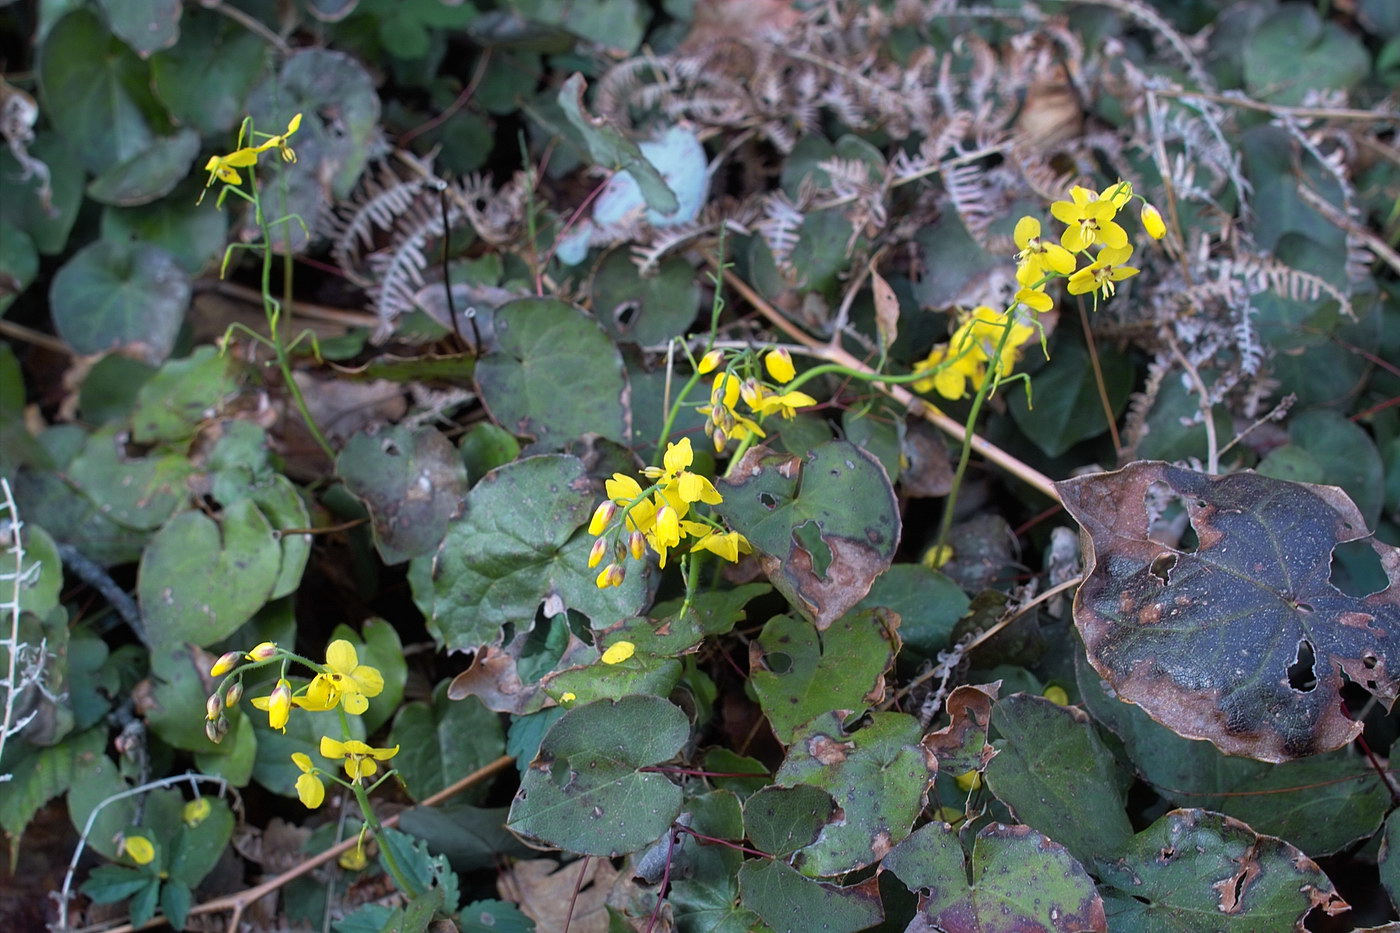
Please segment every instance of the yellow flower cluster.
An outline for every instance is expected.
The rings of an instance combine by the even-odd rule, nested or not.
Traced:
[[[242,178],[237,169],[254,165],[257,161],[260,154],[274,148],[278,149],[283,160],[293,163],[297,161],[296,154],[287,141],[300,127],[303,114],[297,113],[290,121],[286,131],[282,134],[270,137],[267,141],[257,146],[241,147],[230,154],[211,156],[204,169],[210,173],[206,185],[206,189],[212,185],[216,178],[228,184],[238,185],[242,183]],[[243,138],[240,132],[240,144]]]
[[[371,777],[379,771],[377,762],[390,759],[398,753],[399,745],[389,748],[376,748],[357,740],[338,741],[324,735],[320,741],[320,753],[322,757],[335,760],[343,759],[343,765],[346,775],[354,782]],[[296,791],[301,802],[310,809],[318,808],[324,800],[325,790],[320,771],[313,763],[309,755],[298,752],[291,755],[292,761],[301,773],[296,782]]]
[[[272,728],[284,731],[293,707],[314,711],[330,710],[340,705],[350,714],[359,715],[367,711],[369,698],[379,695],[385,685],[379,669],[360,663],[354,645],[346,639],[336,639],[327,647],[325,664],[316,666],[316,672],[310,683],[300,691],[294,691],[291,682],[284,676],[279,677],[269,695],[251,699],[252,706],[267,713]],[[224,711],[237,705],[242,695],[241,672],[232,684],[211,694],[206,701],[206,733],[211,740],[218,743],[229,727]],[[230,651],[219,657],[210,670],[210,676],[219,677],[230,673],[244,660],[260,665],[280,657],[295,658],[272,642],[264,642],[246,653]]]
[[[978,387],[990,368],[996,381],[1009,376],[1022,348],[1037,332],[1020,307],[1043,313],[1054,308],[1054,299],[1045,291],[1048,282],[1065,277],[1069,294],[1111,297],[1118,282],[1137,274],[1138,270],[1125,264],[1134,252],[1127,233],[1115,218],[1135,196],[1130,183],[1121,181],[1098,192],[1078,186],[1071,187],[1069,200],[1052,202],[1051,214],[1066,226],[1057,243],[1043,237],[1040,220],[1030,216],[1021,217],[1015,227],[1017,293],[1012,308],[1003,313],[983,305],[964,315],[947,343],[937,345],[914,368],[916,374],[926,372],[930,375],[913,383],[916,392],[936,391],[946,399],[960,399]],[[1165,236],[1166,227],[1158,210],[1144,200],[1140,218],[1145,231],[1156,240]],[[1080,267],[1079,256],[1090,260]]]
[[[689,437],[667,446],[662,467],[647,467],[643,474],[652,483],[644,489],[636,478],[617,472],[605,484],[608,498],[599,504],[590,521],[588,532],[597,537],[589,556],[589,568],[598,566],[608,551],[607,534],[614,527],[613,560],[598,573],[595,583],[600,589],[620,585],[625,580],[623,535],[627,540],[626,549],[634,559],[642,559],[648,546],[658,555],[661,567],[665,567],[669,550],[678,546],[686,535],[695,538],[692,549],[709,550],[733,562],[750,549],[747,540],[737,532],[725,532],[716,525],[687,519],[693,505],[700,503],[712,505],[722,502],[722,498],[709,479],[688,469],[693,464],[694,454]]]
[[[762,438],[766,436],[759,423],[768,415],[779,414],[786,419],[792,419],[798,409],[816,405],[818,400],[805,393],[795,390],[780,392],[753,377],[742,380],[732,372],[726,371],[716,376],[711,387],[710,404],[698,410],[707,417],[707,429],[717,452],[722,451],[727,441],[732,438],[742,443],[752,438]],[[789,382],[797,375],[790,354],[786,349],[768,350],[763,359],[764,368],[771,379],[780,386]],[[713,350],[702,359],[696,370],[703,375],[715,370],[723,358],[723,351]],[[758,421],[741,413],[736,407],[741,399]]]

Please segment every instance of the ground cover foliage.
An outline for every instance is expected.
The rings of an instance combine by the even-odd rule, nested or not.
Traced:
[[[0,816],[11,868],[3,914],[14,928],[129,930],[158,915],[185,929],[601,931],[1246,931],[1396,929],[1400,876],[1391,757],[1400,664],[1400,148],[1400,12],[1389,2],[881,2],[320,0],[181,3],[69,0],[6,6],[0,42],[0,608]]]

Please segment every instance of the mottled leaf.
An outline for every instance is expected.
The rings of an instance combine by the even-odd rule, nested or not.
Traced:
[[[768,786],[751,795],[744,804],[744,832],[755,848],[781,860],[814,842],[823,828],[831,820],[836,809],[835,802],[827,792],[809,784],[799,784],[793,787]]]
[[[774,933],[810,933],[819,922],[824,933],[854,933],[880,923],[884,916],[877,883],[873,878],[856,885],[844,887],[815,881],[802,875],[780,860],[745,860],[738,873],[742,904],[760,917]]]
[[[987,743],[992,714],[993,704],[997,698],[1000,682],[990,684],[958,686],[949,694],[944,704],[950,721],[944,728],[926,734],[921,743],[937,760],[940,773],[957,776],[973,770],[982,771],[997,754],[997,750]]]
[[[1114,473],[1085,475],[1057,485],[1066,507],[1090,536],[1085,579],[1075,598],[1074,615],[1091,663],[1123,699],[1137,704],[1181,736],[1209,739],[1227,753],[1277,762],[1343,747],[1362,729],[1344,711],[1340,694],[1344,675],[1390,707],[1398,691],[1391,671],[1400,661],[1400,550],[1370,539],[1392,585],[1363,599],[1344,594],[1330,583],[1333,549],[1340,543],[1368,538],[1361,515],[1340,488],[1283,482],[1247,472],[1212,477],[1160,463],[1139,462]],[[1183,499],[1199,544],[1194,551],[1168,547],[1149,538],[1149,512],[1144,498],[1155,483]]]
[[[1096,859],[1096,870],[1107,890],[1108,909],[1115,933],[1151,933],[1166,929],[1183,933],[1218,933],[1303,930],[1303,917],[1316,906],[1331,916],[1348,908],[1319,867],[1293,846],[1272,837],[1257,835],[1249,826],[1229,817],[1199,809],[1173,810],[1132,839],[1123,857]]]
[[[397,424],[374,434],[357,434],[348,441],[337,459],[337,470],[351,492],[363,500],[372,517],[375,545],[385,563],[391,565],[434,552],[447,532],[449,522],[457,514],[467,491],[467,477],[459,454],[441,433],[430,427],[413,428]]]
[[[901,524],[893,490],[882,466],[873,456],[846,441],[828,441],[811,448],[804,457],[779,454],[760,446],[749,451],[726,478],[715,483],[725,499],[717,508],[733,528],[746,535],[770,580],[802,612],[812,618],[818,629],[823,631],[866,596],[875,578],[889,567],[900,538]]]

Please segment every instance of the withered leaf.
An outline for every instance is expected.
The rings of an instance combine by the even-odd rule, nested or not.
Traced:
[[[1345,713],[1340,694],[1345,678],[1363,687],[1389,708],[1398,694],[1391,668],[1400,658],[1400,549],[1370,540],[1391,585],[1364,598],[1345,594],[1329,582],[1334,547],[1369,537],[1362,516],[1347,495],[1336,487],[1287,482],[1248,472],[1214,477],[1156,462],[1137,462],[1115,472],[1083,476],[1056,484],[1066,508],[1088,533],[1087,575],[1075,598],[1074,615],[1092,665],[1124,700],[1134,703],[1181,736],[1210,740],[1227,753],[1276,762],[1341,748],[1363,728]],[[1194,551],[1160,544],[1149,537],[1148,494],[1156,484],[1183,501],[1199,544]]]

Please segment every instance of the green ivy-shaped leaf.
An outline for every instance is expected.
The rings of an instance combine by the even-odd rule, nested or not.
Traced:
[[[349,489],[364,502],[372,518],[375,544],[383,561],[390,566],[437,550],[467,491],[467,476],[459,454],[441,433],[429,427],[412,428],[401,424],[387,428],[376,434],[357,434],[348,441],[337,459],[337,470]]]
[[[396,716],[388,745],[398,745],[401,750],[392,763],[400,771],[409,797],[419,801],[441,790],[460,777],[475,771],[503,753],[504,737],[499,716],[489,711],[474,696],[458,702],[450,700],[446,696],[447,684],[446,680],[433,691],[432,703],[415,702],[404,705]]]
[[[845,888],[807,878],[782,861],[755,859],[746,861],[740,867],[738,877],[742,905],[757,914],[774,933],[807,933],[817,926],[831,933],[855,933],[879,924],[884,918],[883,907],[875,878]]]
[[[115,349],[134,352],[153,364],[165,359],[171,353],[192,293],[189,277],[171,254],[157,246],[143,243],[96,240],[73,255],[53,278],[49,294],[53,322],[60,336],[78,353],[88,355]]]
[[[523,779],[512,805],[508,827],[523,837],[580,854],[612,857],[642,849],[661,836],[680,812],[682,790],[663,775],[639,770],[674,757],[690,735],[690,722],[682,711],[665,700],[654,696],[629,696],[616,701],[603,700],[570,709],[550,728]]]

